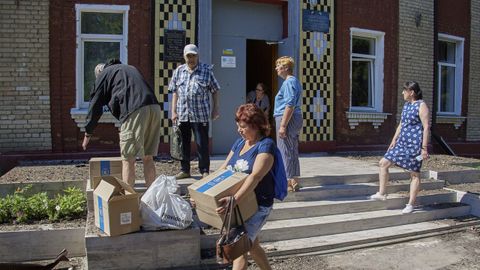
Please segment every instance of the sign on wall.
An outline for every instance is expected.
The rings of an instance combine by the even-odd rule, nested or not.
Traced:
[[[324,33],[329,32],[330,22],[329,17],[329,13],[315,10],[304,9],[303,11],[302,22],[302,30],[304,31],[317,32],[322,32]]]
[[[186,44],[186,31],[182,30],[171,30],[165,29],[164,38],[165,49],[164,52],[164,61],[169,62],[183,62],[183,49]]]

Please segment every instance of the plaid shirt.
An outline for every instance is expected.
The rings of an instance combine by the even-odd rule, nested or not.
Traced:
[[[177,103],[177,107],[178,120],[181,122],[208,122],[210,114],[210,93],[214,93],[220,89],[220,87],[213,73],[211,66],[199,63],[192,73],[189,73],[188,66],[184,64],[178,67],[174,72],[168,87],[169,92],[176,92],[178,97]]]

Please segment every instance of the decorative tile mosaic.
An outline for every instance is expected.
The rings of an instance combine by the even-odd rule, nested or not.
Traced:
[[[155,44],[154,55],[154,90],[162,108],[162,114],[161,123],[162,129],[160,143],[168,143],[169,139],[169,126],[170,128],[169,118],[171,97],[168,93],[168,84],[175,68],[181,63],[168,62],[164,61],[164,37],[165,29],[172,30],[184,30],[186,33],[186,44],[192,43],[196,43],[196,25],[197,20],[196,16],[197,0],[155,0],[155,13],[154,40]]]
[[[302,26],[300,24],[300,41],[299,78],[304,89],[302,110],[304,119],[304,124],[302,132],[300,135],[300,141],[304,142],[323,141],[330,141],[334,139],[333,128],[333,117],[334,79],[334,50],[333,46],[334,42],[333,38],[334,28],[334,4],[333,0],[302,0],[302,9],[307,9],[329,13],[330,25],[329,33],[313,32],[305,32],[301,30]]]

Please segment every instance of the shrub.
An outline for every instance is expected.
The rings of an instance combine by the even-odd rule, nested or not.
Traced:
[[[0,198],[0,223],[28,223],[48,219],[55,222],[64,219],[73,219],[82,217],[86,212],[86,199],[84,193],[79,189],[74,187],[70,187],[65,190],[63,194],[57,194],[53,199],[49,199],[46,193],[42,192],[30,195],[26,195],[31,186],[27,186],[22,189],[17,189],[13,195],[8,195],[4,198]]]
[[[84,194],[79,188],[70,187],[64,190],[64,194],[58,195],[51,201],[51,205],[49,217],[51,221],[57,221],[61,219],[73,219],[78,218],[84,215],[86,210],[86,199]]]
[[[0,200],[0,224],[9,222],[12,220],[11,211],[10,212],[11,206],[10,201],[7,196],[7,198],[2,199],[1,197]]]

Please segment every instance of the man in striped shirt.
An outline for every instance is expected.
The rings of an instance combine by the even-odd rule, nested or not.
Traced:
[[[220,87],[214,75],[210,65],[199,63],[198,48],[193,44],[189,44],[184,47],[184,58],[186,63],[180,66],[174,71],[173,76],[169,84],[168,90],[173,93],[171,111],[171,117],[173,124],[178,124],[182,134],[183,152],[183,158],[181,161],[181,170],[176,176],[177,180],[190,177],[190,151],[191,133],[193,130],[199,163],[199,170],[203,178],[209,174],[210,161],[209,152],[209,140],[208,136],[209,126],[209,119],[215,120],[219,117],[218,102],[218,91]],[[212,95],[213,101],[213,108],[210,108],[210,94]]]

